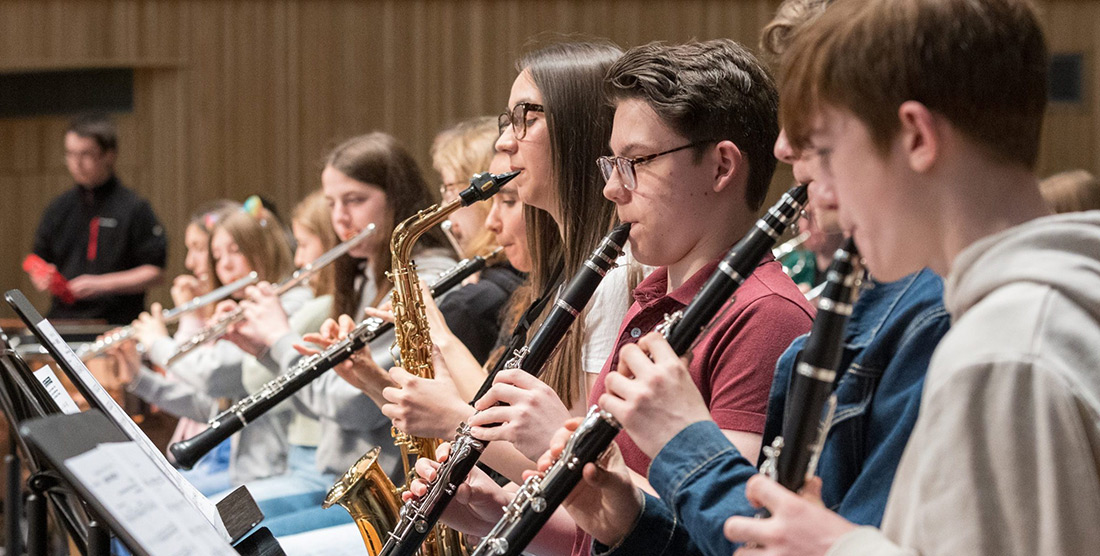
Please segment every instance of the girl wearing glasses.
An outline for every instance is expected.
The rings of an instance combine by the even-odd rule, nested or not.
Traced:
[[[555,279],[555,267],[562,261],[561,279],[567,279],[578,271],[584,259],[606,233],[614,217],[614,206],[601,196],[602,178],[594,160],[607,153],[613,113],[602,97],[602,79],[608,67],[621,55],[621,50],[607,43],[559,43],[528,53],[516,64],[520,72],[512,86],[507,112],[500,117],[501,131],[496,150],[507,155],[512,170],[523,170],[514,181],[519,198],[526,205],[527,239],[533,263],[531,282],[533,292],[544,292]],[[587,392],[611,351],[619,325],[631,301],[626,267],[609,272],[586,310],[563,340],[559,353],[547,364],[539,380],[519,370],[500,372],[495,385],[476,405],[481,410],[502,401],[504,405],[482,412],[468,421],[479,439],[509,441],[519,453],[486,453],[486,462],[518,483],[528,462],[539,457],[553,433],[553,424],[584,412]]]
[[[494,211],[501,220],[489,222],[497,230],[513,265],[528,258],[530,266],[528,284],[515,295],[510,312],[525,309],[535,297],[547,291],[553,298],[558,284],[576,273],[586,257],[608,231],[614,219],[614,205],[602,197],[603,180],[595,160],[607,154],[613,116],[602,95],[602,78],[622,51],[607,43],[559,43],[534,51],[519,60],[507,112],[499,117],[500,138],[496,142],[500,167],[493,171],[522,170],[494,199]],[[541,381],[521,371],[503,371],[478,407],[486,407],[500,401],[510,405],[486,412],[466,422],[477,426],[477,437],[494,441],[481,460],[517,484],[545,448],[559,425],[571,416],[584,414],[587,391],[610,354],[621,321],[630,303],[628,268],[620,267],[607,274],[582,317],[578,319],[541,375]],[[397,378],[401,388],[386,388],[384,412],[394,418],[395,425],[413,435],[451,438],[456,425],[474,412],[466,403],[479,384],[457,384],[460,393],[472,385],[472,392],[453,396],[413,394],[432,381],[411,378],[401,369],[393,369],[389,376]],[[279,540],[289,555],[323,545],[330,554],[336,547],[361,553],[361,543],[354,529],[340,528],[352,534],[336,536],[334,529]],[[514,209],[516,200],[523,202],[527,252],[516,247]],[[436,376],[461,375],[449,356],[446,362],[436,359]],[[373,382],[367,370],[336,369],[343,375]],[[364,393],[375,387],[362,382]],[[433,341],[439,335],[433,324]],[[566,545],[573,540],[570,528]],[[494,422],[503,426],[486,428]]]

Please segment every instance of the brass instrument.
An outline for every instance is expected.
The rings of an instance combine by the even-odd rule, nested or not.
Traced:
[[[240,290],[254,283],[258,280],[257,272],[252,272],[244,277],[201,296],[197,297],[186,303],[164,312],[162,318],[164,324],[171,324],[177,321],[185,314],[203,308],[228,297]],[[128,325],[100,338],[93,343],[83,345],[75,352],[82,361],[87,361],[103,353],[113,346],[135,337],[136,332],[133,325]]]
[[[374,233],[376,226],[372,223],[351,238],[337,245],[314,260],[295,271],[287,278],[275,286],[275,294],[279,296],[296,287],[303,284],[311,277],[325,267],[333,262]],[[227,332],[230,326],[244,318],[244,310],[238,306],[233,312],[226,313],[180,344],[167,361],[169,365],[199,346],[205,343],[221,337]]]
[[[460,193],[459,199],[423,210],[402,222],[395,228],[391,241],[392,269],[387,275],[394,285],[391,298],[395,323],[395,342],[404,368],[412,374],[425,378],[435,378],[431,359],[432,349],[429,328],[415,263],[412,259],[412,248],[419,237],[459,208],[491,197],[503,185],[515,177],[519,172],[495,175],[486,172],[473,176],[470,187]],[[376,556],[383,546],[382,534],[393,529],[400,518],[401,496],[413,476],[415,460],[421,456],[433,458],[440,440],[412,436],[396,429],[391,432],[401,452],[405,475],[405,485],[396,487],[377,463],[378,448],[373,449],[362,457],[329,491],[323,504],[326,509],[337,503],[350,513],[360,529],[369,554]],[[460,533],[438,524],[429,535],[420,552],[421,556],[464,556],[468,553]]]

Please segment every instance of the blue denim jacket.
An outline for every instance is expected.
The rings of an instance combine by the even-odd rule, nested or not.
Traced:
[[[839,378],[835,392],[839,403],[816,471],[823,480],[822,499],[827,506],[857,524],[879,525],[894,474],[917,416],[925,373],[934,349],[951,324],[942,301],[942,280],[927,268],[893,283],[874,283],[863,290],[850,318],[842,367],[847,371]],[[646,496],[644,508],[632,532],[613,550],[596,543],[592,554],[656,555],[661,554],[700,554],[728,556],[736,548],[721,532],[725,520],[732,515],[752,516],[755,511],[744,496],[745,483],[758,470],[726,438],[712,421],[703,421],[687,427],[662,448],[650,466],[648,479],[661,498]],[[796,340],[780,358],[769,399],[768,414],[763,441],[766,447],[780,431],[790,376],[806,339],[805,335]]]

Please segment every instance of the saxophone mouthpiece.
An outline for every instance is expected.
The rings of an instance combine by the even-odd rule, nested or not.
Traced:
[[[486,200],[498,192],[501,187],[519,175],[520,171],[517,170],[499,174],[493,174],[489,172],[484,172],[474,175],[470,180],[470,186],[459,194],[462,201],[462,206],[467,206],[475,202]]]

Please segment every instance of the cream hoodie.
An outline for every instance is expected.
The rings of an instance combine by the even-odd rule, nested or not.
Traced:
[[[1009,555],[1100,554],[1100,211],[1042,218],[978,241],[957,256],[945,286],[945,304],[953,319],[952,328],[936,350],[927,375],[919,418],[895,476],[881,531],[863,526],[838,540],[828,555]]]

